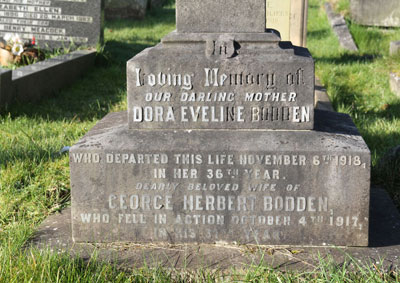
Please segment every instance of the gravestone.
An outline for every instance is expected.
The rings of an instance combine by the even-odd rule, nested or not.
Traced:
[[[287,41],[291,41],[294,45],[306,47],[307,29],[308,0],[267,0],[266,4],[267,6],[266,21],[267,19],[267,28],[274,29],[280,31],[281,39]]]
[[[390,44],[389,54],[392,55],[396,55],[400,53],[400,41],[391,41]]]
[[[398,0],[382,0],[378,1],[374,0],[350,0],[350,10],[351,18],[357,23],[363,25],[371,26],[394,27],[400,27],[400,4]]]
[[[136,19],[142,19],[145,17],[147,8],[149,4],[149,0],[105,0],[105,19],[121,19],[125,18]]]
[[[370,152],[348,115],[314,110],[314,62],[308,50],[281,42],[277,34],[265,32],[265,0],[239,1],[177,0],[177,30],[164,37],[158,46],[144,50],[127,62],[128,111],[109,114],[70,149],[72,220],[72,236],[75,242],[122,242],[227,243],[279,245],[319,245],[368,246]]]
[[[31,0],[27,1],[15,0],[2,0],[0,3],[0,39],[7,33],[18,33],[24,41],[32,40],[35,36],[36,45],[42,48],[52,48],[69,47],[72,43],[77,46],[96,46],[97,43],[102,40],[101,5],[102,0]]]

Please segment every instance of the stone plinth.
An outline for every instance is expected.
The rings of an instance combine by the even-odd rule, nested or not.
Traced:
[[[229,242],[275,245],[319,245],[368,246],[370,154],[368,149],[348,115],[316,110],[316,131],[272,131],[186,130],[172,131],[166,130],[148,131],[127,129],[126,113],[109,114],[70,150],[72,198],[72,221],[73,239],[77,242],[136,242],[203,243]]]

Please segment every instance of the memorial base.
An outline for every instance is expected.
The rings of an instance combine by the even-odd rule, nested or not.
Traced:
[[[128,130],[126,112],[110,114],[100,122],[71,149],[70,158],[72,197],[72,234],[74,242],[157,242],[180,243],[221,243],[318,246],[330,245],[345,246],[368,246],[370,178],[370,152],[348,115],[315,110],[315,131],[231,130]]]

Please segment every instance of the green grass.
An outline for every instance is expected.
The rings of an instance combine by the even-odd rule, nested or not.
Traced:
[[[337,111],[350,114],[370,149],[372,156],[372,182],[383,186],[388,190],[395,201],[396,205],[400,208],[400,160],[395,166],[380,168],[377,165],[379,161],[390,148],[400,144],[400,100],[390,91],[389,82],[389,72],[399,68],[400,64],[400,56],[389,56],[389,45],[391,40],[400,40],[400,28],[394,29],[370,27],[365,27],[352,23],[350,19],[346,18],[350,30],[359,49],[359,52],[349,52],[339,48],[339,43],[330,27],[323,10],[318,8],[323,2],[318,0],[311,0],[309,27],[308,46],[316,62],[316,75],[321,78],[322,83],[327,89],[334,107]],[[344,3],[349,0],[340,0]]]
[[[105,45],[101,48],[96,67],[81,80],[53,97],[34,104],[18,104],[1,112],[0,119],[0,282],[175,282],[226,281],[241,280],[249,282],[325,282],[361,282],[400,281],[398,272],[371,265],[359,266],[356,261],[349,260],[348,265],[338,265],[331,261],[323,261],[311,272],[286,272],[262,265],[250,266],[243,270],[235,270],[225,273],[208,270],[168,270],[161,268],[144,268],[131,271],[121,270],[115,266],[102,263],[94,258],[88,262],[63,254],[58,255],[49,251],[43,252],[23,248],[39,223],[49,215],[69,205],[70,193],[68,156],[59,152],[63,147],[72,145],[107,113],[126,109],[126,61],[142,50],[158,43],[160,38],[175,28],[174,10],[172,4],[164,9],[152,11],[144,21],[115,21],[106,23],[105,34]],[[400,102],[388,89],[388,70],[396,67],[399,58],[387,56],[388,44],[391,39],[400,38],[400,30],[369,29],[350,24],[361,53],[349,53],[340,49],[338,43],[329,26],[319,0],[311,0],[308,45],[316,61],[316,72],[326,87],[336,109],[341,112],[349,113],[355,121],[372,152],[374,166],[385,151],[400,142]],[[399,204],[399,174],[391,171],[383,171],[373,168],[373,182],[384,184]]]

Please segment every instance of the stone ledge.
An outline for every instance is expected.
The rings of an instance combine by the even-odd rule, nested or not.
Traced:
[[[315,87],[315,108],[321,110],[330,111],[334,112],[335,111],[333,107],[329,97],[325,88],[321,83],[319,79],[316,78]]]
[[[13,70],[0,69],[0,108],[5,108],[16,102],[33,102],[49,95],[70,84],[79,78],[90,68],[95,64],[96,50],[79,50],[71,53],[53,58]]]
[[[68,208],[47,218],[39,227],[32,239],[26,246],[59,253],[66,252],[89,260],[95,251],[99,260],[114,263],[123,267],[132,268],[137,268],[145,266],[154,267],[161,266],[167,268],[189,269],[206,268],[225,270],[230,270],[234,267],[240,269],[245,268],[252,264],[257,265],[261,263],[282,269],[297,270],[313,270],[318,263],[319,256],[325,259],[331,257],[338,263],[344,262],[349,256],[366,264],[375,264],[379,261],[386,267],[400,267],[400,215],[389,196],[382,188],[371,188],[371,195],[370,248],[312,247],[282,247],[243,245],[225,245],[199,244],[182,245],[127,243],[101,244],[77,244],[72,241],[71,233],[71,209]]]
[[[341,47],[347,50],[354,51],[358,51],[358,49],[349,31],[345,20],[342,15],[338,14],[334,12],[330,3],[326,2],[324,5],[328,19],[333,30],[337,36],[339,40]]]

